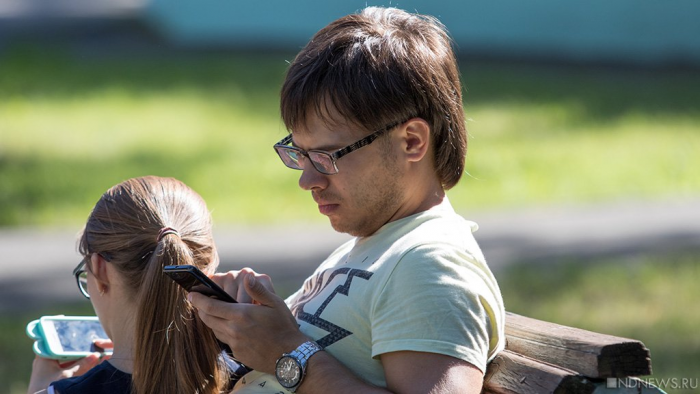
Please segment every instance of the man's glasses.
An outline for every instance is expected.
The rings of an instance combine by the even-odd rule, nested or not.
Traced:
[[[297,147],[289,145],[292,141],[292,134],[289,135],[274,145],[274,149],[278,154],[282,161],[287,167],[298,170],[303,170],[305,165],[305,159],[311,162],[314,168],[321,173],[327,175],[333,175],[338,173],[338,169],[336,163],[338,159],[352,152],[370,144],[383,134],[401,124],[407,121],[391,124],[363,138],[356,142],[338,150],[332,153],[319,150],[313,150],[305,151]]]

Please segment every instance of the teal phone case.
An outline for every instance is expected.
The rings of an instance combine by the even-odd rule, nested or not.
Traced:
[[[35,354],[41,357],[52,359],[61,360],[61,361],[78,359],[83,356],[76,356],[58,355],[53,353],[46,342],[45,335],[42,329],[40,318],[29,322],[26,328],[26,332],[29,338],[35,341],[32,347]],[[67,317],[64,315],[55,315],[51,316],[44,316],[42,318],[51,317]],[[104,354],[111,354],[111,350]],[[79,318],[83,319],[86,317],[81,317]]]
[[[26,328],[26,332],[29,337],[35,341],[33,345],[33,349],[34,353],[42,357],[55,359],[57,356],[49,352],[48,348],[45,343],[44,334],[40,327],[40,318],[32,321],[28,324]],[[61,314],[56,316],[62,316]]]

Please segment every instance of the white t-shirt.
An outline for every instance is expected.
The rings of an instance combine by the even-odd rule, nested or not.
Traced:
[[[443,354],[469,362],[484,372],[487,364],[505,345],[504,325],[505,311],[499,288],[472,234],[479,226],[456,214],[446,199],[443,203],[429,210],[387,224],[370,237],[352,239],[334,251],[305,283],[302,288],[286,300],[302,331],[357,375],[373,385],[386,387],[384,371],[379,358],[381,354],[398,351],[417,351]],[[245,376],[236,388],[235,393],[283,393],[274,376],[254,372]]]

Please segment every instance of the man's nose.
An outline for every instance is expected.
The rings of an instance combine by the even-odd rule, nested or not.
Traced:
[[[307,162],[308,165],[305,165],[301,175],[299,179],[299,186],[304,190],[309,191],[313,189],[324,189],[327,187],[328,183],[327,175],[321,173],[313,167],[310,162]]]

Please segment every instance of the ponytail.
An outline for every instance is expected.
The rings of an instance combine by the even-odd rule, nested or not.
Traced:
[[[191,305],[186,299],[186,291],[161,272],[164,265],[196,265],[190,249],[175,230],[169,231],[161,231],[156,248],[147,263],[139,297],[139,309],[137,314],[134,355],[133,391],[138,394],[163,393],[219,393],[222,385],[226,378],[226,367],[222,365],[219,357],[213,357],[220,352],[214,333],[202,323]]]

